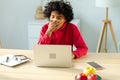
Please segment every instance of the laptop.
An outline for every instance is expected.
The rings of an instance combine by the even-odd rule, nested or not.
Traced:
[[[72,56],[71,45],[34,45],[33,48],[34,58],[34,62],[36,66],[49,67],[72,67]]]

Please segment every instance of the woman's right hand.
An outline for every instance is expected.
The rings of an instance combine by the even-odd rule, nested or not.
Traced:
[[[51,35],[53,31],[58,29],[59,23],[55,21],[54,22],[50,22],[48,26],[48,28],[46,32],[47,35],[50,36],[51,36]]]

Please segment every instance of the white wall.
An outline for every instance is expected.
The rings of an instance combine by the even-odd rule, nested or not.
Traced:
[[[27,30],[27,26],[28,22],[33,20],[34,18],[35,11],[36,7],[40,4],[40,0],[0,0],[0,38],[2,41],[4,49],[5,48],[9,48],[24,49],[28,49],[28,45]],[[74,14],[75,18],[80,18],[81,20],[81,32],[89,48],[90,53],[91,52],[95,52],[96,50],[98,40],[102,24],[102,20],[105,19],[105,8],[99,8],[95,6],[95,0],[71,0],[71,5],[72,5],[74,10]],[[120,15],[119,17],[120,12],[120,8],[110,8],[109,11],[109,19],[113,20],[112,21],[113,26],[115,35],[116,37],[117,42],[120,41],[119,34],[120,36],[120,30],[119,32],[120,23],[119,25],[120,19]],[[115,51],[114,46],[110,33],[109,32],[108,39],[108,47],[110,52],[114,52]]]
[[[82,34],[89,48],[90,53],[91,52],[96,51],[97,44],[100,32],[102,25],[102,20],[105,19],[106,13],[105,11],[107,10],[104,8],[96,7],[95,4],[95,0],[78,0],[80,1],[75,0],[71,0],[71,3],[73,6],[75,14],[75,16],[80,18],[81,20],[81,28]],[[119,34],[120,36],[119,26],[120,28],[120,15],[119,17],[120,11],[120,7],[115,7],[117,8],[109,8],[109,19],[113,21],[112,22],[113,27],[117,42],[120,41]],[[107,51],[112,52],[116,51],[115,50],[113,42],[111,36],[111,34],[108,29],[108,48],[109,50]]]
[[[35,10],[38,4],[39,6],[40,2],[39,0],[0,0],[0,37],[2,41],[2,43],[4,48],[11,48],[26,49],[28,48],[27,31],[27,23],[33,19],[34,17]]]

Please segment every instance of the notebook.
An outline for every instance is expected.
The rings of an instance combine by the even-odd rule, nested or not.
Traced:
[[[34,45],[33,48],[34,58],[34,62],[36,66],[49,67],[72,67],[72,56],[71,45]]]

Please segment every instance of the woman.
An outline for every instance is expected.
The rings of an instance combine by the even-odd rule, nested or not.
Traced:
[[[73,19],[73,13],[71,5],[66,3],[62,1],[51,1],[53,2],[49,2],[45,7],[44,13],[45,17],[47,17],[49,20],[49,22],[44,25],[43,25],[42,29],[40,33],[40,37],[38,43],[39,44],[49,44],[64,45],[69,45],[73,46],[73,44],[76,48],[76,50],[71,52],[73,53],[73,56],[74,60],[76,58],[80,58],[82,56],[86,55],[88,50],[88,49],[76,25],[75,25],[69,22]]]

